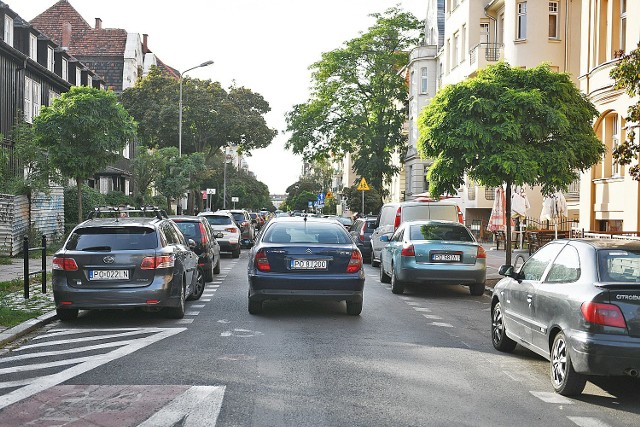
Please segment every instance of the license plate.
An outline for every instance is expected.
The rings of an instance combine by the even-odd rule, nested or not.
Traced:
[[[129,279],[129,270],[89,270],[89,280],[125,280]]]
[[[327,268],[327,260],[301,260],[295,259],[291,261],[291,269],[314,270],[323,270]]]
[[[461,254],[435,253],[437,254],[432,254],[431,259],[434,262],[460,262],[461,260]]]

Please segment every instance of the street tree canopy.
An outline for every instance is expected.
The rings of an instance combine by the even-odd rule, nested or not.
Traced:
[[[309,161],[328,158],[334,154],[338,158],[351,152],[357,174],[365,177],[375,188],[383,188],[383,182],[389,180],[399,170],[391,163],[392,154],[406,145],[406,138],[402,133],[402,126],[406,119],[405,103],[408,95],[408,87],[400,70],[408,63],[409,57],[408,51],[417,44],[420,22],[411,14],[396,8],[389,9],[382,14],[371,14],[377,22],[359,37],[346,42],[343,47],[323,54],[321,60],[312,65],[312,96],[306,103],[295,105],[287,115],[287,129],[292,135],[285,146]]]
[[[83,182],[117,159],[128,141],[133,141],[136,130],[135,122],[120,103],[114,93],[84,86],[75,86],[55,100],[51,107],[44,106],[41,112],[34,120],[33,127],[34,137],[38,143],[47,149],[50,166],[60,171],[63,177],[76,180],[78,189],[78,221],[82,222],[82,193],[79,188]]]
[[[579,171],[584,171],[600,160],[605,148],[593,132],[592,121],[599,112],[576,87],[567,74],[553,72],[547,64],[529,69],[514,68],[503,62],[479,71],[478,76],[441,89],[420,115],[418,124],[421,136],[418,142],[418,150],[423,157],[435,159],[428,172],[429,190],[432,195],[454,194],[463,183],[465,175],[485,186],[494,187],[506,184],[507,239],[510,239],[511,185],[540,185],[544,194],[565,190],[579,175]]]
[[[640,42],[637,48],[627,55],[624,55],[619,63],[611,72],[611,76],[615,81],[615,89],[625,89],[626,93],[631,97],[640,95]],[[621,143],[613,152],[614,159],[621,165],[628,165],[634,161],[638,161],[640,154],[640,144],[636,138],[636,131],[632,128],[628,128],[626,134],[626,140]],[[625,119],[627,123],[640,123],[640,98],[636,103],[629,106],[627,116]],[[640,180],[640,165],[636,164],[629,168],[630,175],[636,180]]]

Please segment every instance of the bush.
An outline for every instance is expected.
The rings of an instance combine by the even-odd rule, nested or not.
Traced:
[[[67,187],[64,192],[64,204],[65,224],[74,224],[78,222],[77,189],[76,185],[71,187]],[[83,184],[82,189],[82,206],[83,216],[86,218],[90,212],[94,210],[95,207],[106,205],[105,197],[98,191]]]
[[[167,199],[166,197],[161,195],[156,195],[158,196],[153,196],[151,199],[151,204],[159,208],[167,210],[168,206],[167,205]]]
[[[123,192],[117,191],[112,191],[104,196],[105,202],[107,206],[135,205],[133,197],[125,195]]]

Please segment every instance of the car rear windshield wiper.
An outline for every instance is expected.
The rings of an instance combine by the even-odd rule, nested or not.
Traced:
[[[85,251],[107,251],[107,252],[111,251],[111,247],[109,246],[95,246],[93,247],[87,247],[80,250]]]

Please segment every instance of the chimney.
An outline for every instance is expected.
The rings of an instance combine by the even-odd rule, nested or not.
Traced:
[[[100,18],[95,18],[95,29],[102,29],[102,19]]]
[[[148,47],[148,34],[143,34],[142,53],[145,54],[149,52]]]
[[[61,47],[65,48],[69,48],[72,31],[72,27],[71,23],[65,21],[62,25],[62,34]]]

